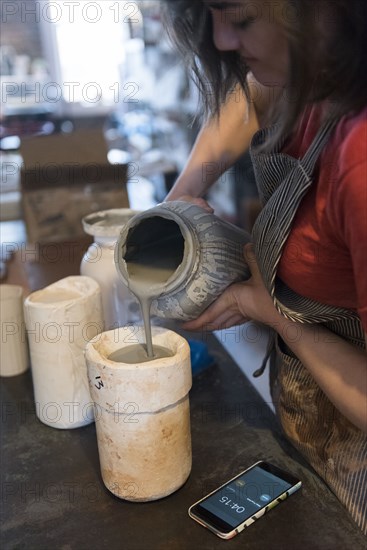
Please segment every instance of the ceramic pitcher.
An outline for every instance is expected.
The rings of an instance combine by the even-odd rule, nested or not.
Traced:
[[[161,204],[130,219],[122,230],[115,249],[115,262],[124,284],[129,286],[129,264],[134,263],[148,264],[153,259],[157,267],[161,266],[171,271],[168,280],[157,289],[156,298],[152,303],[151,314],[159,317],[182,320],[194,319],[215,300],[231,283],[249,278],[250,273],[244,258],[243,246],[251,240],[250,235],[232,224],[225,221],[194,204],[184,201],[173,201]]]

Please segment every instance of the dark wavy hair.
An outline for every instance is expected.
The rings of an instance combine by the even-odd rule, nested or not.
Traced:
[[[281,24],[288,39],[289,46],[290,66],[286,91],[288,100],[272,112],[269,122],[274,122],[276,117],[280,129],[278,137],[289,134],[295,126],[300,115],[308,104],[328,99],[332,107],[330,116],[341,116],[347,113],[360,111],[367,103],[367,56],[365,52],[367,43],[367,0],[281,0],[284,8],[282,17],[278,12],[277,22]],[[163,5],[165,27],[182,54],[186,65],[192,70],[199,88],[205,117],[219,114],[220,107],[236,85],[240,85],[249,98],[246,79],[249,69],[236,51],[220,51],[214,46],[211,13],[201,0],[164,0]],[[330,36],[322,50],[316,46],[322,33],[320,26],[320,10],[325,10],[324,15],[330,24]]]

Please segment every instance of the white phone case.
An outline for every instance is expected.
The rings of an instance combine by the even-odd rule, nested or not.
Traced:
[[[269,511],[287,498],[301,487],[302,482],[300,481],[284,492],[265,506],[252,516],[248,518],[241,524],[228,533],[224,533],[219,531],[213,526],[206,522],[201,518],[194,515],[192,511],[193,507],[199,504],[234,480],[259,464],[263,463],[263,461],[258,461],[245,470],[235,476],[192,505],[188,511],[189,516],[201,525],[207,528],[221,538],[227,540],[231,539],[237,534],[241,532],[250,525]]]

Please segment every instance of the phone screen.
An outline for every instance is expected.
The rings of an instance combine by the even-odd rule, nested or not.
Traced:
[[[299,482],[292,476],[267,463],[262,462],[254,466],[225,485],[193,507],[192,512],[199,517],[206,520],[215,527],[223,532],[227,532],[237,527],[256,514]]]

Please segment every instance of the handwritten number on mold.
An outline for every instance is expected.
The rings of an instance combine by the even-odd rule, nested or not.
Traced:
[[[103,387],[104,387],[103,381],[101,380],[98,381],[98,385],[96,384],[94,384],[97,389],[99,390]],[[99,376],[95,377],[96,380],[101,379],[101,378],[102,377]]]

